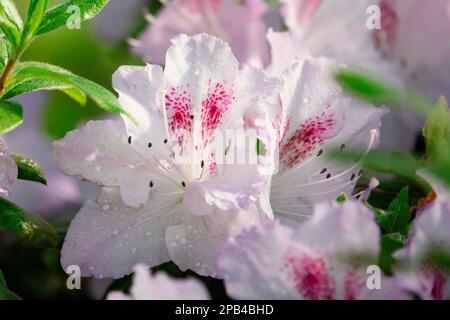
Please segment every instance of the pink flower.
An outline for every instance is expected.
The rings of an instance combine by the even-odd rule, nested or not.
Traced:
[[[392,60],[399,62],[402,66],[404,81],[409,87],[423,92],[436,101],[442,95],[450,95],[450,46],[450,0],[425,1],[417,0],[406,1],[382,0],[383,10],[383,16],[386,17],[383,26],[383,33],[387,43],[381,43],[382,47]]]
[[[79,265],[84,276],[119,278],[131,271],[134,265],[142,263],[153,267],[172,259],[182,270],[191,269],[202,275],[217,276],[216,262],[220,247],[228,237],[236,234],[245,226],[258,223],[272,214],[270,207],[264,206],[267,182],[271,178],[260,170],[264,167],[258,163],[253,164],[246,160],[242,164],[230,158],[239,151],[254,155],[257,149],[252,144],[248,150],[226,135],[227,129],[245,130],[245,118],[250,114],[259,116],[255,120],[262,128],[269,119],[267,113],[276,104],[279,93],[279,81],[252,67],[241,69],[227,44],[218,38],[201,34],[193,37],[182,35],[176,38],[168,51],[165,70],[155,64],[144,67],[122,66],[113,77],[114,87],[119,93],[119,101],[123,107],[138,123],[123,115],[123,120],[92,121],[82,128],[71,132],[54,144],[54,154],[61,168],[67,175],[78,175],[103,187],[97,201],[86,203],[71,224],[62,251],[62,266]]]
[[[162,272],[158,272],[157,274],[151,274],[145,265],[137,265],[134,269],[133,284],[130,289],[130,294],[128,295],[121,292],[112,292],[108,295],[107,300],[206,300],[210,299],[207,291],[203,284],[198,280],[193,278],[181,279],[175,279],[171,278],[166,274]]]
[[[274,222],[248,229],[226,244],[219,261],[219,266],[223,273],[227,291],[231,297],[238,299],[309,299],[313,300],[332,299],[404,299],[408,297],[396,286],[396,280],[379,273],[379,288],[372,287],[369,266],[376,265],[380,249],[379,240],[380,233],[372,212],[360,202],[350,200],[341,205],[337,203],[323,203],[315,206],[313,216],[295,231]]]
[[[337,66],[334,62],[326,59],[306,59],[293,64],[283,75],[281,93],[282,109],[274,113],[274,122],[279,129],[279,171],[272,177],[271,188],[271,203],[275,216],[292,226],[310,216],[314,204],[323,201],[335,200],[342,192],[350,197],[356,184],[362,174],[360,162],[342,162],[330,157],[330,150],[338,150],[351,149],[358,150],[363,154],[377,145],[379,129],[381,125],[380,119],[387,111],[382,108],[378,108],[346,95],[333,79],[333,73]]]
[[[430,181],[437,194],[436,198],[419,211],[414,223],[414,227],[410,234],[408,241],[407,246],[396,253],[395,255],[398,260],[397,271],[403,279],[403,285],[424,299],[444,300],[450,300],[450,271],[447,266],[443,265],[439,261],[439,257],[446,259],[450,258],[450,236],[449,232],[450,226],[450,200],[448,189],[424,172],[420,172],[421,176]]]
[[[163,64],[166,50],[171,44],[171,39],[181,33],[192,35],[205,32],[221,38],[229,43],[239,62],[259,66],[264,66],[268,63],[269,57],[268,47],[265,38],[267,28],[263,20],[264,15],[268,12],[268,7],[263,0],[248,0],[242,5],[233,0],[174,0],[168,2],[158,15],[150,19],[150,26],[143,32],[133,50],[137,54],[142,55],[150,63]]]

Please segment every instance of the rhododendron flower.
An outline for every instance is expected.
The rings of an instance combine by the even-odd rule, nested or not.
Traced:
[[[447,262],[450,255],[450,200],[448,189],[427,174],[421,171],[421,175],[429,180],[437,193],[436,197],[431,203],[427,203],[418,213],[406,247],[397,252],[395,256],[398,260],[397,270],[401,275],[404,280],[405,287],[414,292],[424,299],[444,300],[450,300],[450,271],[447,266],[442,264],[442,259]]]
[[[219,261],[220,268],[223,273],[228,294],[233,298],[242,299],[402,299],[407,297],[396,284],[396,280],[380,274],[378,290],[369,277],[372,274],[368,267],[376,264],[380,250],[379,240],[380,232],[372,212],[361,203],[355,200],[349,200],[343,204],[333,203],[321,203],[315,207],[313,216],[296,230],[285,227],[275,222],[253,227],[227,242]]]
[[[227,238],[238,233],[243,226],[259,222],[271,213],[265,190],[269,178],[259,161],[262,156],[253,164],[249,161],[229,161],[231,156],[243,151],[249,155],[256,154],[256,144],[248,144],[248,150],[226,135],[225,130],[255,128],[254,137],[266,142],[263,130],[269,120],[267,113],[278,101],[279,81],[266,75],[262,70],[250,67],[240,70],[229,46],[223,40],[204,34],[191,37],[182,35],[173,40],[173,46],[168,49],[165,70],[155,64],[144,67],[121,67],[113,77],[114,88],[119,92],[119,101],[123,107],[138,123],[126,116],[122,120],[92,121],[82,128],[69,133],[64,139],[53,144],[55,157],[66,174],[76,175],[105,187],[96,202],[88,202],[80,211],[70,226],[62,252],[62,266],[79,265],[84,276],[107,277],[120,277],[130,272],[133,266],[141,262],[152,267],[172,259],[182,270],[191,269],[203,275],[217,276],[216,261],[220,247]]]
[[[384,22],[380,33],[384,41],[379,44],[391,60],[398,61],[402,65],[404,80],[407,86],[421,91],[427,94],[431,99],[436,100],[443,95],[450,96],[450,63],[448,58],[450,54],[450,0],[444,0],[428,2],[418,0],[404,1],[386,0],[381,0]]]
[[[15,160],[13,159],[5,141],[0,137],[0,195],[9,196],[11,189],[12,185],[17,178],[18,173],[18,169]]]
[[[112,292],[107,295],[107,300],[206,300],[210,299],[208,292],[202,283],[198,280],[193,278],[181,279],[176,279],[169,277],[166,273],[160,272],[155,274],[151,274],[145,265],[137,265],[134,269],[133,283],[130,289],[130,294],[128,295],[121,292]]]
[[[264,0],[248,0],[240,4],[233,0],[174,0],[168,2],[156,17],[150,17],[150,25],[134,44],[134,52],[145,57],[148,62],[159,64],[163,64],[166,50],[170,45],[170,40],[180,33],[192,35],[204,32],[220,37],[229,43],[239,62],[259,66],[265,66],[269,59],[269,52],[265,37],[267,28],[263,19],[268,10]]]
[[[299,55],[297,51],[290,50],[302,47],[314,57],[328,57],[353,66],[361,67],[393,80],[397,79],[397,71],[394,65],[384,60],[381,53],[377,49],[373,39],[373,30],[368,29],[367,22],[368,18],[367,9],[374,2],[370,0],[355,1],[351,0],[334,1],[330,0],[284,0],[282,11],[285,21],[292,36],[292,40],[298,44],[293,47],[288,39],[289,35],[283,32],[277,36],[282,37],[283,41],[278,41],[276,46],[272,45],[272,54],[277,55],[281,54],[294,56]],[[289,59],[284,63],[290,63]]]
[[[333,62],[325,59],[310,59],[297,62],[284,73],[281,92],[282,112],[276,115],[279,125],[280,140],[279,149],[279,172],[272,178],[271,204],[276,215],[291,225],[311,215],[313,204],[326,200],[335,200],[337,196],[343,193],[350,196],[362,172],[359,163],[351,163],[330,159],[329,150],[358,149],[363,153],[375,146],[378,138],[378,130],[381,124],[380,117],[386,113],[386,109],[378,108],[345,95],[333,79],[333,70],[337,67]]]

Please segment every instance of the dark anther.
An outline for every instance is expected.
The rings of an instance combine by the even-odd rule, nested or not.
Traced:
[[[151,148],[152,147],[152,143],[150,141],[148,144],[148,148]]]
[[[322,149],[320,150],[319,151],[317,155],[317,157],[321,156],[323,154],[323,150]]]
[[[204,166],[204,161],[202,159],[201,164],[201,168],[205,167]]]
[[[153,180],[152,182],[151,180],[149,184],[149,185],[151,189],[154,185]]]
[[[194,119],[194,115],[190,115],[190,119],[193,120]]]
[[[326,177],[328,180],[331,176],[330,172],[329,175],[328,173]]]
[[[184,189],[186,186],[186,184],[183,180],[181,184]]]
[[[164,139],[164,144],[165,144],[169,141],[167,139]]]
[[[327,168],[325,168],[321,170],[320,174],[322,174],[326,172],[327,170]]]
[[[128,139],[128,143],[131,144],[132,142],[132,136],[129,136]]]

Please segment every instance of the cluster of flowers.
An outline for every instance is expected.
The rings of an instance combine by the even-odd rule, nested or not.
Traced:
[[[415,295],[425,299],[450,298],[449,272],[437,266],[429,256],[438,249],[450,253],[450,199],[447,192],[437,185],[438,196],[419,213],[406,248],[396,253],[399,263],[392,276],[382,276],[380,289],[372,290],[366,285],[367,267],[376,264],[380,251],[380,231],[372,211],[362,201],[370,190],[356,196],[350,196],[362,173],[360,163],[339,162],[328,156],[328,150],[351,149],[366,152],[378,144],[381,118],[387,111],[346,95],[332,78],[340,64],[351,64],[407,84],[417,80],[417,72],[435,76],[431,66],[422,63],[436,59],[423,59],[401,44],[411,31],[404,30],[414,2],[419,6],[422,1],[380,1],[385,27],[381,30],[368,30],[366,11],[373,1],[284,0],[281,13],[290,32],[267,31],[267,20],[273,16],[263,0],[247,0],[242,5],[230,0],[175,0],[169,1],[137,42],[134,49],[156,65],[120,67],[113,77],[113,85],[126,112],[121,119],[88,122],[83,128],[71,132],[63,139],[54,143],[54,155],[64,172],[97,183],[102,189],[96,201],[86,203],[72,222],[67,234],[61,257],[63,267],[78,265],[84,276],[121,278],[138,266],[130,297],[115,292],[110,298],[150,299],[155,298],[208,298],[204,286],[191,279],[177,282],[163,274],[149,275],[145,269],[173,260],[181,270],[192,270],[203,276],[223,278],[229,295],[241,299],[406,299]],[[264,152],[251,143],[246,149],[234,139],[219,142],[218,134],[230,129],[245,132],[264,146]],[[258,159],[254,164],[229,161],[229,154],[243,153]],[[0,177],[0,191],[8,189],[16,168],[11,168],[11,174]],[[1,144],[1,166],[14,166],[5,147]],[[449,20],[449,2],[441,1],[446,10],[433,8]],[[416,85],[436,89],[442,78]],[[276,172],[267,174],[267,163],[273,164],[276,157],[279,165]],[[341,194],[349,195],[343,204],[335,200]]]

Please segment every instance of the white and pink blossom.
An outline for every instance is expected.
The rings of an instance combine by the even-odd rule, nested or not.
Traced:
[[[267,30],[264,18],[269,9],[264,0],[248,0],[243,3],[238,3],[233,0],[173,0],[167,2],[159,13],[154,17],[149,17],[150,25],[140,36],[137,42],[133,42],[133,51],[142,56],[149,62],[157,64],[163,64],[165,60],[165,54],[170,45],[171,39],[181,33],[191,35],[204,32],[221,38],[229,43],[239,62],[259,66],[267,66],[269,59],[269,50],[265,38]]]
[[[380,232],[372,212],[359,201],[350,200],[342,204],[334,203],[322,203],[315,206],[313,216],[296,230],[281,225],[275,221],[250,228],[226,243],[218,264],[223,274],[228,294],[237,299],[305,299],[311,300],[340,299],[352,300],[357,299],[405,299],[409,297],[402,292],[395,279],[387,277],[380,273],[380,285],[378,289],[370,286],[368,267],[376,264],[380,250],[379,238]]]
[[[109,293],[106,300],[206,300],[210,299],[208,291],[200,281],[194,278],[178,279],[172,278],[163,272],[152,274],[145,265],[137,265],[134,269],[133,282],[128,295],[118,291]]]
[[[314,204],[323,201],[334,200],[343,193],[350,197],[356,184],[362,173],[360,163],[340,161],[330,156],[330,151],[349,149],[358,150],[363,154],[377,145],[381,118],[387,111],[383,108],[378,108],[346,95],[333,79],[333,72],[337,67],[334,62],[326,59],[305,59],[295,63],[283,75],[281,92],[282,110],[275,116],[279,131],[279,171],[273,177],[271,185],[271,205],[276,216],[292,226],[310,216]]]
[[[133,119],[124,114],[123,120],[92,121],[82,128],[68,133],[65,138],[54,143],[54,154],[63,171],[69,175],[77,175],[104,187],[97,201],[86,203],[71,224],[62,251],[62,266],[79,265],[84,276],[119,278],[131,272],[133,266],[140,262],[153,267],[172,259],[182,270],[191,269],[202,275],[217,276],[216,263],[220,248],[227,238],[238,233],[245,226],[258,223],[272,214],[265,198],[269,176],[263,173],[259,164],[223,161],[240,148],[234,140],[222,141],[219,134],[228,129],[245,129],[248,115],[256,116],[253,127],[264,127],[269,120],[267,113],[275,107],[279,93],[279,80],[268,76],[261,70],[251,67],[241,69],[229,46],[223,40],[204,34],[191,37],[182,35],[174,39],[168,51],[164,70],[155,64],[142,67],[124,66],[114,74],[113,83],[119,94],[119,101],[125,110]],[[256,153],[256,146],[252,145],[245,153]],[[221,142],[223,147],[219,152],[215,147]]]

